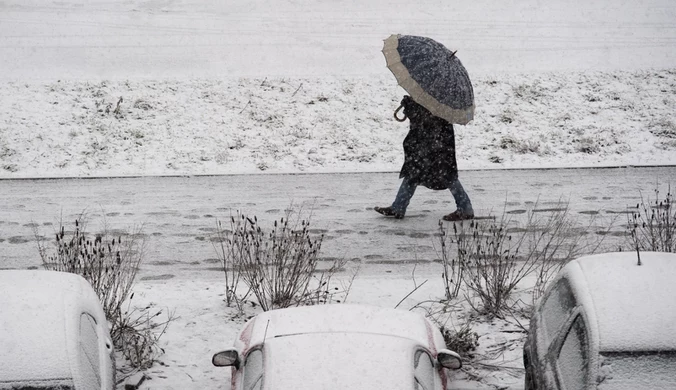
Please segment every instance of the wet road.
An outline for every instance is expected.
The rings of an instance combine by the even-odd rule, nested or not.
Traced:
[[[263,228],[284,215],[285,209],[303,207],[306,214],[312,211],[312,232],[326,234],[321,256],[325,259],[346,258],[363,264],[362,272],[379,272],[383,267],[393,269],[402,264],[431,264],[439,258],[437,233],[439,217],[455,209],[450,192],[419,189],[412,201],[405,220],[386,219],[371,210],[374,205],[389,205],[399,184],[396,173],[361,173],[357,174],[320,174],[86,179],[0,180],[0,268],[24,268],[41,266],[34,231],[50,239],[62,220],[68,229],[76,217],[86,211],[90,232],[101,231],[104,221],[111,231],[129,231],[141,227],[147,244],[147,251],[140,277],[147,279],[216,272],[220,270],[212,242],[217,219],[226,221],[231,212],[241,211],[257,217]],[[591,217],[596,218],[591,228],[581,230],[595,236],[614,220],[605,244],[615,248],[626,238],[625,228],[627,208],[639,202],[641,194],[654,198],[654,188],[666,191],[669,182],[676,182],[676,167],[644,168],[472,171],[461,171],[461,179],[471,198],[479,217],[504,216],[512,219],[510,224],[517,229],[528,214],[525,210],[534,209],[537,215],[545,216],[562,207],[561,201],[569,202],[569,211],[582,227],[587,227]]]

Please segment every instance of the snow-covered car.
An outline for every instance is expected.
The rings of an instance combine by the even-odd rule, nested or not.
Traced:
[[[676,253],[640,252],[640,266],[636,252],[619,252],[587,256],[572,261],[560,271],[536,306],[531,320],[529,333],[524,347],[525,389],[563,389],[567,390],[588,389],[611,390],[676,389]]]
[[[414,390],[438,390],[447,388],[447,369],[459,369],[463,365],[457,353],[447,350],[441,333],[431,322],[418,313],[361,305],[334,304],[273,310],[259,314],[247,322],[237,338],[233,348],[214,354],[212,361],[215,366],[232,366],[231,386],[232,390],[252,390],[271,389],[280,390],[363,389]]]
[[[91,390],[95,389],[110,390],[115,388],[115,370],[114,351],[103,309],[94,290],[84,278],[75,274],[52,271],[22,270],[1,270],[0,275],[0,389],[22,390],[27,389]]]

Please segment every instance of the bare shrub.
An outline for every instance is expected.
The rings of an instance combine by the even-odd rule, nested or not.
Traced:
[[[528,102],[532,103],[536,101],[545,96],[545,88],[541,87],[539,81],[536,80],[534,83],[530,84],[525,83],[517,86],[513,87],[513,92],[516,97]]]
[[[532,139],[523,140],[510,136],[503,136],[500,140],[499,147],[502,149],[509,149],[513,151],[518,154],[536,153],[536,154],[540,152],[540,145],[539,141],[531,140]]]
[[[55,253],[50,255],[44,245],[38,240],[40,256],[46,269],[77,274],[85,278],[92,286],[100,300],[107,318],[111,322],[112,330],[119,325],[123,302],[130,296],[138,268],[142,260],[144,243],[138,231],[131,234],[110,238],[107,233],[96,235],[92,239],[86,231],[86,221],[82,218],[75,220],[75,231],[67,233],[63,224],[55,237],[56,248]]]
[[[659,189],[655,189],[655,200],[644,199],[642,195],[640,203],[638,203],[629,217],[627,228],[631,238],[632,250],[645,251],[676,252],[676,211],[673,210],[673,197],[669,187],[666,196],[660,200],[659,193]]]
[[[124,357],[128,360],[132,368],[131,372],[138,370],[145,370],[151,367],[165,351],[159,346],[159,341],[161,337],[165,333],[169,323],[175,319],[174,313],[167,313],[167,320],[156,322],[163,313],[162,309],[151,314],[151,307],[149,306],[140,309],[136,307],[131,307],[131,302],[133,298],[134,294],[132,293],[129,298],[127,308],[122,315],[119,322],[114,331],[111,331],[111,337]]]
[[[511,124],[516,116],[514,112],[512,110],[506,109],[505,111],[504,109],[500,115],[499,119],[502,123]]]
[[[459,304],[446,300],[437,301],[431,300],[427,300],[414,305],[410,310],[423,310],[424,315],[438,327],[444,339],[447,348],[452,351],[459,353],[465,359],[470,359],[474,358],[474,352],[479,345],[479,337],[476,331],[472,330],[472,320],[467,320],[458,328],[452,325],[447,325],[454,316],[452,312],[457,312],[464,311]],[[427,280],[419,285],[414,280],[414,284],[416,288],[422,286]]]
[[[650,132],[655,135],[661,137],[672,138],[676,138],[676,124],[668,117],[663,117],[657,120],[649,122]]]
[[[137,273],[145,253],[145,243],[141,229],[128,233],[119,234],[115,238],[105,229],[103,233],[92,236],[86,231],[86,219],[83,214],[74,223],[74,230],[68,233],[62,223],[55,236],[55,248],[53,252],[47,248],[41,236],[35,231],[40,256],[45,269],[78,274],[88,281],[98,296],[109,324],[112,341],[116,349],[120,351],[134,369],[144,369],[151,366],[159,352],[158,341],[163,331],[159,335],[150,332],[159,326],[150,321],[160,315],[162,311],[149,315],[148,308],[141,310],[144,316],[136,316],[137,309],[129,310],[129,304],[133,295],[132,291]],[[168,321],[161,323],[166,326],[173,318],[169,316]],[[127,308],[122,307],[127,302]]]
[[[279,308],[303,305],[327,303],[337,300],[335,296],[349,292],[332,286],[332,277],[344,267],[346,260],[334,260],[327,269],[320,269],[319,255],[324,234],[316,235],[310,231],[310,218],[302,219],[300,213],[294,222],[290,222],[291,212],[287,211],[286,216],[274,221],[272,229],[266,233],[259,225],[256,216],[250,217],[238,212],[236,217],[231,215],[231,231],[222,229],[226,255],[222,257],[230,262],[231,266],[241,272],[241,278],[255,296],[264,311]],[[232,276],[230,282],[233,287]]]
[[[575,149],[580,153],[593,154],[601,152],[601,147],[599,143],[599,140],[592,137],[581,137],[578,141],[577,145]]]
[[[512,236],[507,234],[507,222],[504,218],[500,220],[492,220],[488,222],[473,220],[468,223],[462,222],[452,224],[454,240],[457,245],[457,260],[463,269],[462,280],[465,286],[478,297],[482,305],[482,309],[475,310],[499,316],[508,305],[508,300],[513,290],[520,281],[534,269],[535,264],[517,261],[517,256],[521,242],[512,242]],[[472,305],[470,297],[466,296],[467,301]]]
[[[512,307],[511,297],[517,286],[525,277],[535,273],[534,300],[541,295],[552,276],[570,260],[584,253],[593,253],[600,244],[601,237],[593,244],[582,239],[582,234],[569,216],[567,207],[559,207],[549,210],[550,214],[545,217],[536,212],[537,204],[528,213],[524,226],[516,228],[509,228],[511,221],[504,212],[500,219],[462,221],[453,223],[451,228],[440,224],[442,247],[443,274],[447,298],[451,299],[457,296],[461,288],[460,283],[468,289],[464,299],[478,312],[500,317]],[[458,252],[454,255],[448,253],[450,245],[446,244],[447,236],[451,243],[456,245]],[[470,293],[479,299],[480,307],[475,306]],[[448,229],[452,229],[452,235],[448,235]]]
[[[495,155],[490,155],[492,156],[489,156],[488,160],[493,163],[501,163],[503,162],[503,158],[499,156]]]
[[[479,345],[478,341],[479,337],[477,333],[471,328],[471,322],[468,321],[458,329],[451,329],[443,325],[439,327],[445,342],[447,348],[459,354],[465,358],[471,359],[474,355],[473,353]]]

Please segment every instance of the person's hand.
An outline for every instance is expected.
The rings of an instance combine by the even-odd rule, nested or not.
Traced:
[[[417,118],[427,110],[422,106],[416,102],[409,96],[405,95],[401,102],[401,106],[403,106],[404,110],[404,115],[409,118]]]

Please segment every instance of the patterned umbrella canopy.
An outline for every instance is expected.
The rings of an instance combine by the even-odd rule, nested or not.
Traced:
[[[409,35],[392,35],[384,41],[383,53],[386,59],[387,67],[392,71],[398,82],[410,95],[417,102],[429,110],[433,115],[443,118],[452,123],[464,125],[470,122],[474,117],[474,98],[472,85],[468,73],[456,55],[451,51],[441,44],[429,38]]]

